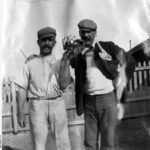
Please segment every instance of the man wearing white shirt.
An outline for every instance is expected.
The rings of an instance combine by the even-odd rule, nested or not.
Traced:
[[[68,134],[68,128],[65,105],[63,97],[63,91],[59,85],[60,69],[60,61],[56,61],[55,57],[52,52],[56,43],[56,29],[49,27],[40,29],[37,34],[38,38],[37,42],[39,46],[40,50],[40,54],[28,60],[24,65],[22,72],[16,81],[16,83],[19,87],[18,94],[18,122],[21,127],[24,127],[25,125],[24,104],[28,96],[29,102],[30,100],[29,113],[30,125],[31,131],[33,135],[34,147],[35,150],[45,150],[45,146],[47,139],[48,131],[49,127],[53,136],[55,141],[57,150],[71,150],[69,137]]]

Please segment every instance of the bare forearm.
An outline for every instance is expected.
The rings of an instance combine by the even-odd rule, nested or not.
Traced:
[[[64,55],[61,61],[61,63],[59,75],[59,81],[60,87],[64,90],[71,82],[70,66],[70,61],[71,60],[67,59]]]

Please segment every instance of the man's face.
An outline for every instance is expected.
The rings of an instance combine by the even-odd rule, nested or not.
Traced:
[[[87,47],[90,47],[93,43],[96,35],[96,31],[88,30],[79,30],[79,34],[81,38],[85,43],[86,48]]]
[[[47,36],[49,37],[45,37],[38,39],[38,44],[40,48],[40,54],[44,56],[46,56],[52,53],[52,50],[56,42],[55,40],[55,36]]]

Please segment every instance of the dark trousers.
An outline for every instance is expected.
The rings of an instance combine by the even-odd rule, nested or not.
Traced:
[[[113,92],[109,92],[111,93],[100,95],[84,95],[85,101],[85,144],[86,150],[98,150],[98,145],[99,133],[101,138],[100,150],[114,150],[114,146],[115,130],[117,122],[117,107],[115,97]]]

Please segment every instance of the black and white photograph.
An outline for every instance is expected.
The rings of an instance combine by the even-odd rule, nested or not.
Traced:
[[[0,46],[0,82],[1,86],[0,123],[0,149],[5,150],[150,150],[150,0],[1,0],[0,5],[1,11],[0,37],[1,35]]]

